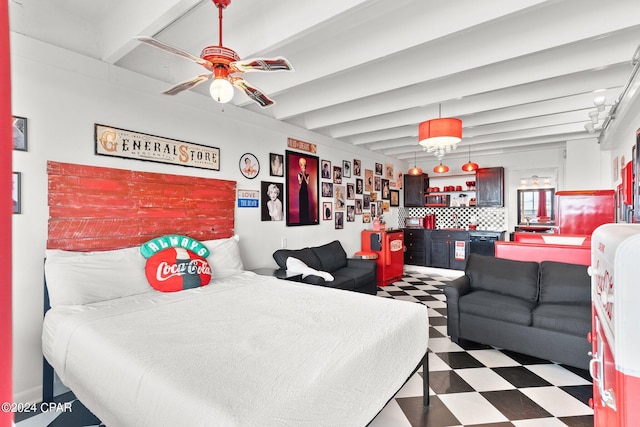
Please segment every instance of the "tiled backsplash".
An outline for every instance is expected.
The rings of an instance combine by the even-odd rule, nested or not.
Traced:
[[[423,217],[428,214],[436,214],[436,228],[450,228],[457,227],[466,228],[470,223],[475,215],[478,230],[486,230],[503,231],[507,229],[507,210],[503,207],[492,208],[472,207],[435,207],[413,208],[400,207],[398,219],[399,221],[398,228],[404,228],[404,217]]]

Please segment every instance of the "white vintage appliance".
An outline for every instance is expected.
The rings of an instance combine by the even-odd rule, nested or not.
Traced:
[[[589,402],[594,410],[594,427],[640,426],[640,341],[640,224],[606,224],[597,228],[592,235],[591,264],[589,272],[592,278],[592,331],[589,335],[593,353],[589,371],[593,379],[593,399]]]

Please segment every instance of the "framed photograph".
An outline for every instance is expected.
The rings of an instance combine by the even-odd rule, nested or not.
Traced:
[[[369,213],[363,213],[362,218],[363,219],[363,223],[371,223],[371,214]]]
[[[387,179],[382,178],[381,181],[382,188],[381,190],[382,194],[381,198],[384,200],[389,200],[390,198],[390,181]]]
[[[322,182],[322,197],[333,197],[333,183],[329,182]]]
[[[375,192],[373,192],[369,194],[369,198],[371,202],[375,202],[377,199],[377,193]]]
[[[12,179],[12,190],[13,210],[13,214],[21,214],[21,172],[13,172]]]
[[[375,175],[380,175],[380,177],[383,173],[383,167],[382,163],[375,163]]]
[[[270,176],[284,177],[283,169],[284,165],[284,156],[280,154],[270,153]]]
[[[385,170],[384,177],[389,180],[393,180],[394,178],[394,165],[390,163],[385,163]]]
[[[323,202],[323,220],[331,220],[332,218],[332,202]]]
[[[343,229],[344,227],[344,212],[335,212],[335,229]]]
[[[374,202],[370,204],[370,211],[372,219],[377,217],[376,211],[377,213],[377,204]]]
[[[13,149],[20,151],[27,151],[27,119],[23,117],[12,116],[13,139]]]
[[[355,185],[352,183],[348,183],[346,184],[347,188],[347,200],[355,200]]]
[[[334,199],[335,211],[345,211],[346,201],[345,186],[336,185],[335,187],[334,185],[334,195],[335,195]]]
[[[399,205],[399,190],[390,190],[390,206],[393,207],[398,207]]]
[[[356,178],[356,194],[362,195],[363,193],[364,187],[363,180],[360,178]]]
[[[354,159],[353,162],[353,175],[357,177],[361,176],[361,160],[357,159]]]
[[[284,216],[283,204],[282,200],[284,192],[282,183],[261,181],[261,221],[284,221]]]
[[[636,132],[636,144],[632,148],[633,179],[632,183],[633,195],[633,220],[632,222],[636,223],[640,222],[640,157],[640,128]]]
[[[363,202],[362,199],[356,199],[355,202],[355,213],[356,215],[360,215],[363,213],[362,202]]]
[[[349,161],[343,160],[343,176],[346,178],[350,178],[351,176],[351,164]]]
[[[381,191],[381,177],[379,176],[375,176],[374,179],[374,191],[378,191],[377,192]]]
[[[257,177],[259,173],[260,167],[258,159],[251,153],[245,153],[240,157],[239,166],[240,170],[242,174],[245,178],[252,179]]]
[[[364,186],[365,191],[370,192],[374,191],[373,190],[373,170],[365,169],[365,188]]]
[[[321,175],[323,179],[332,179],[332,175],[331,174],[332,170],[331,166],[331,162],[327,160],[322,160],[322,173]]]
[[[355,220],[355,206],[351,205],[350,205],[348,206],[347,207],[347,222],[354,222]]]
[[[368,194],[363,194],[363,209],[369,209],[370,207],[370,195]]]
[[[260,184],[260,192],[261,196],[260,199],[262,203],[260,207],[262,221],[284,221],[284,211],[282,203],[282,195],[284,194],[283,185],[281,182],[272,182],[262,181]]]
[[[334,166],[333,169],[333,183],[336,184],[342,184],[342,168],[339,166]]]
[[[319,187],[320,167],[319,157],[301,153],[286,150],[285,155],[286,183],[286,222],[287,226],[309,225],[315,225],[319,224],[319,197],[320,191]]]

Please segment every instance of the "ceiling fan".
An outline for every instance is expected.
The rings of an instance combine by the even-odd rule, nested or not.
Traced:
[[[135,39],[155,47],[190,60],[205,67],[210,73],[199,75],[178,84],[166,90],[163,94],[174,95],[194,87],[208,80],[213,79],[210,89],[211,96],[219,103],[227,103],[232,99],[234,92],[234,86],[243,91],[255,102],[264,108],[272,106],[275,102],[257,88],[240,77],[232,75],[236,73],[255,72],[295,71],[288,60],[282,57],[268,58],[256,58],[241,60],[236,52],[222,45],[222,31],[223,9],[230,4],[232,0],[212,0],[219,12],[219,42],[217,46],[208,46],[203,49],[199,57],[159,41],[151,37],[141,36]]]

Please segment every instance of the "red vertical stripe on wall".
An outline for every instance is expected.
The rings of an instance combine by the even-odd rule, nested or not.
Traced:
[[[12,304],[11,288],[12,284],[11,261],[11,230],[13,206],[11,201],[12,181],[12,151],[13,147],[11,125],[11,94],[8,9],[8,2],[0,2],[0,138],[2,142],[0,150],[0,275],[0,402],[12,402]],[[11,412],[0,411],[0,427],[10,427],[13,417]]]
[[[51,249],[78,250],[102,250],[136,246],[156,237],[168,234],[183,234],[198,240],[207,240],[230,237],[234,234],[235,190],[235,181],[134,171],[54,162],[48,162],[48,194],[49,216],[47,247]]]

